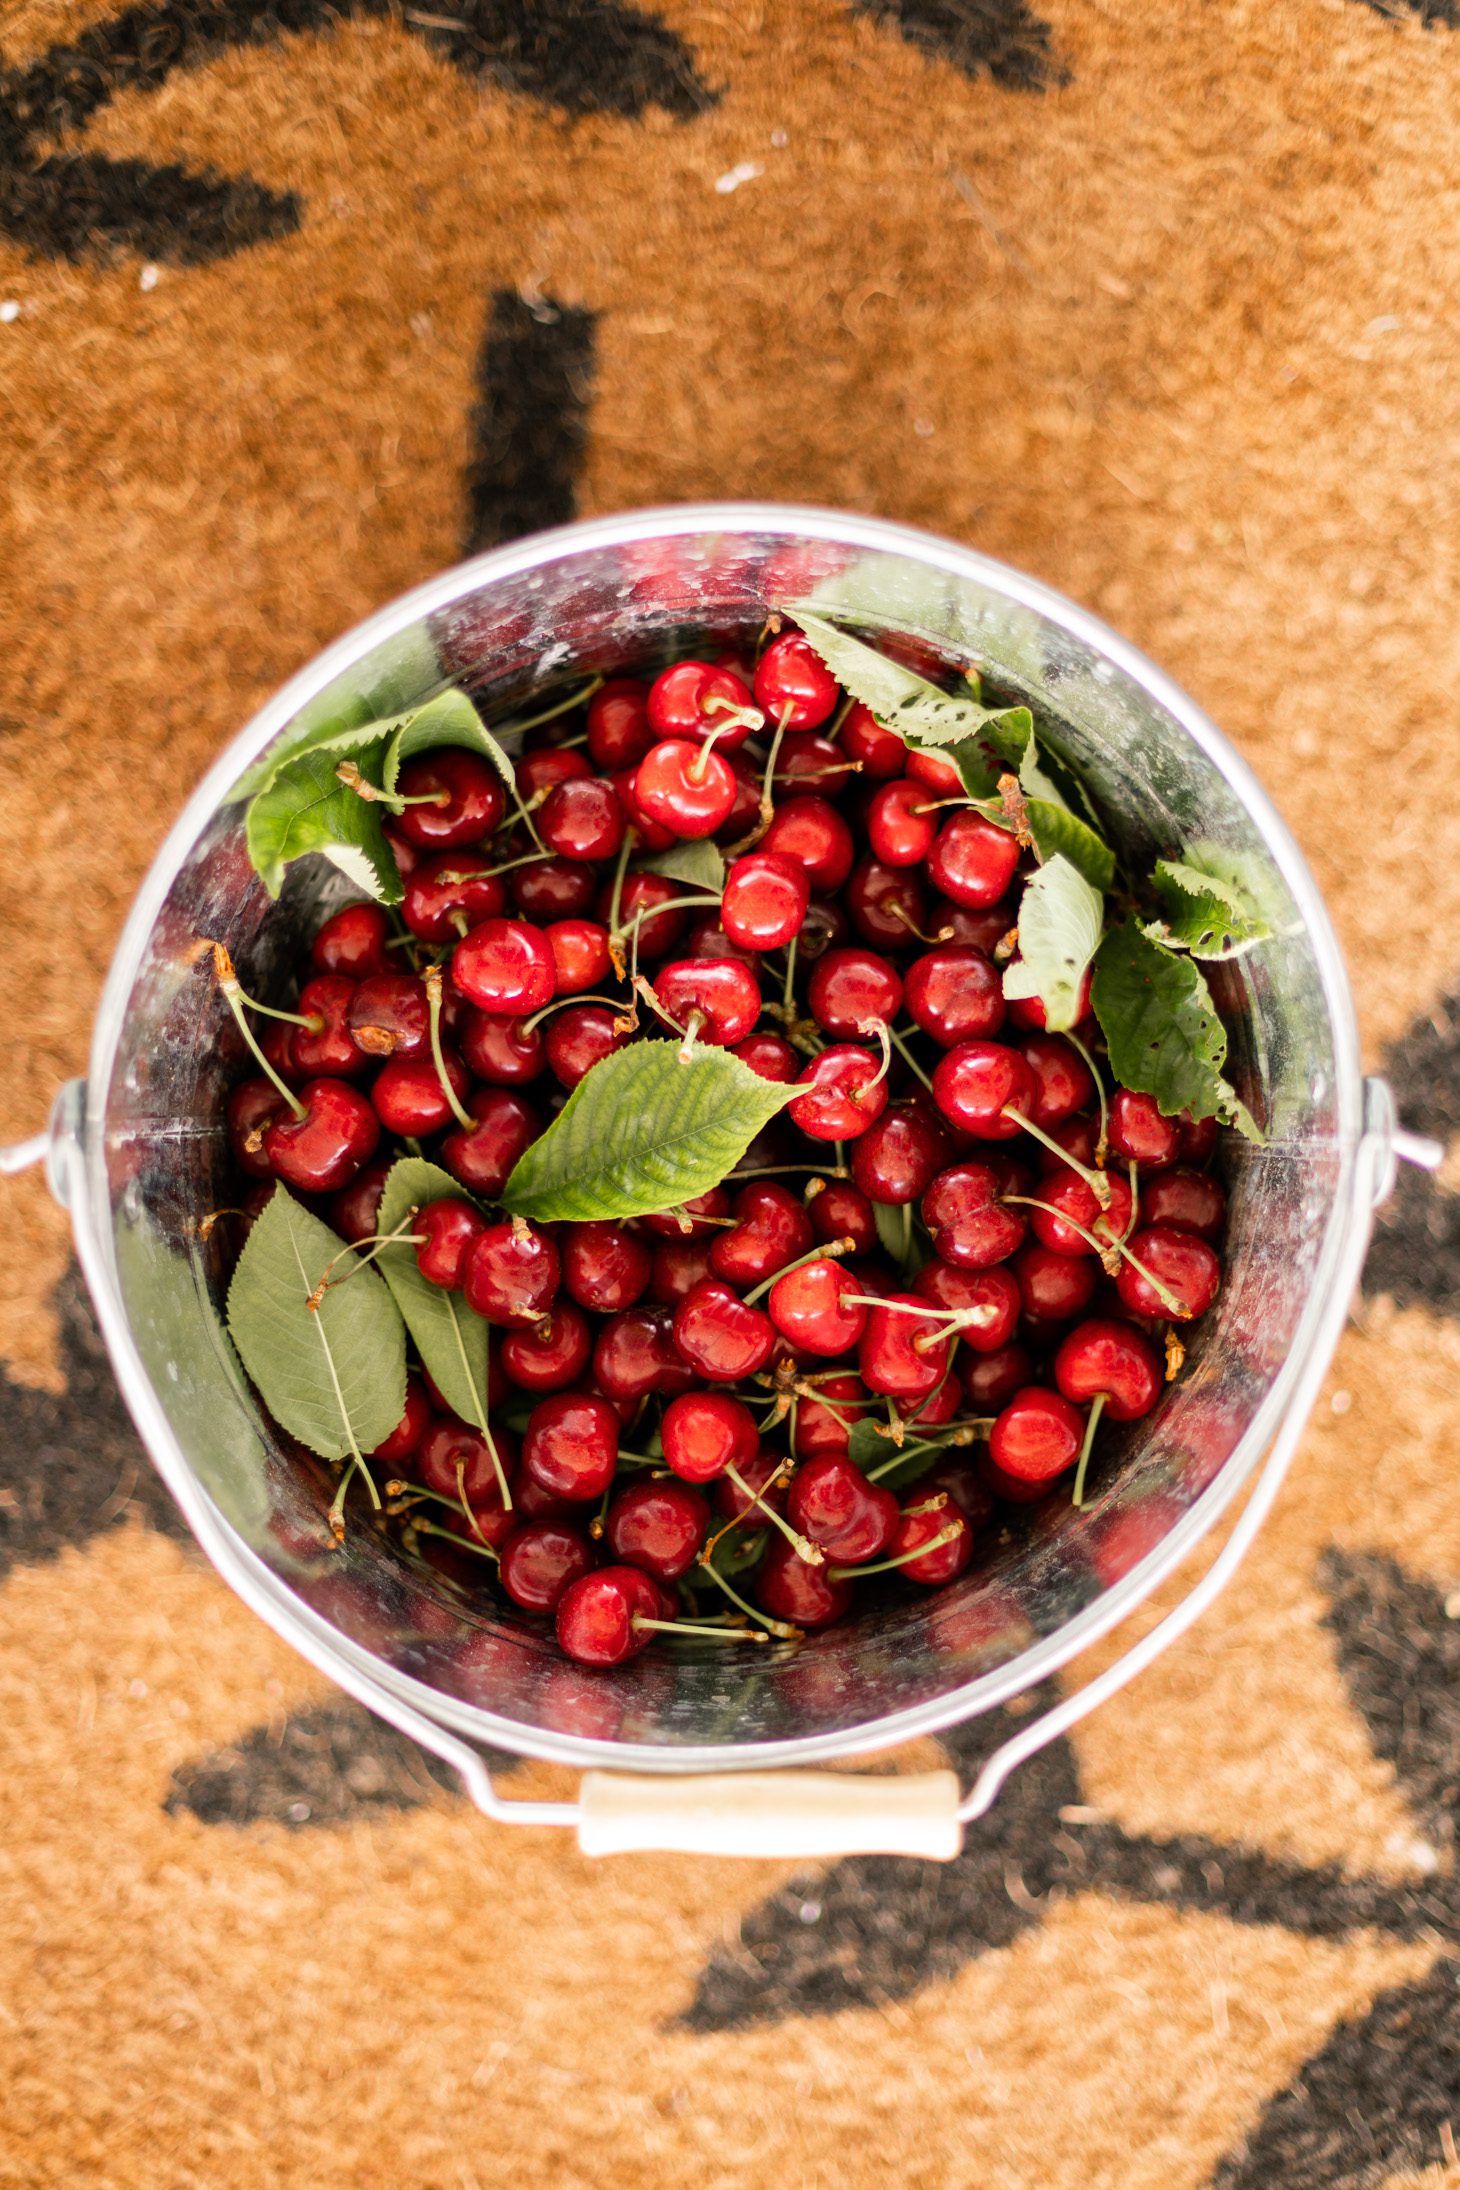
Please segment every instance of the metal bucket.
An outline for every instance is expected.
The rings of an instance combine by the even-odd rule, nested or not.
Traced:
[[[1397,1154],[1432,1163],[1440,1151],[1397,1131],[1386,1086],[1361,1077],[1350,990],[1323,903],[1293,840],[1244,762],[1182,692],[1097,620],[1021,574],[942,540],[886,523],[797,508],[728,505],[652,511],[571,526],[474,560],[381,612],[297,676],[243,731],[193,796],[153,865],[119,944],[97,1017],[89,1076],[63,1090],[50,1131],[3,1160],[47,1160],[125,1397],[157,1466],[216,1567],[257,1613],[351,1694],[456,1766],[484,1810],[521,1823],[576,1823],[587,1848],[652,1845],[803,1854],[882,1846],[947,1856],[1015,1764],[1118,1687],[1195,1617],[1227,1579],[1272,1501],[1338,1337]],[[814,594],[821,605],[1018,686],[1136,857],[1206,838],[1238,860],[1275,929],[1271,943],[1219,971],[1234,1079],[1269,1134],[1266,1148],[1228,1150],[1229,1245],[1224,1288],[1156,1412],[1112,1446],[1080,1511],[1061,1494],[1026,1512],[958,1585],[915,1597],[897,1589],[850,1624],[771,1651],[655,1651],[612,1673],[586,1673],[561,1661],[550,1635],[520,1617],[471,1612],[361,1527],[338,1552],[321,1548],[329,1484],[280,1450],[242,1378],[219,1319],[226,1266],[198,1219],[229,1197],[220,1098],[239,1061],[200,941],[226,940],[248,986],[268,992],[326,905],[357,893],[321,860],[295,867],[276,906],[251,872],[232,790],[245,766],[303,715],[371,720],[460,677],[490,710],[594,670],[664,655],[704,631],[754,633],[769,609]],[[947,1772],[900,1780],[784,1771],[928,1734],[996,1707],[1040,1682],[1133,1610],[1248,1488],[1252,1492],[1221,1554],[1176,1610],[1097,1680],[1022,1727],[964,1792]],[[576,1804],[504,1800],[474,1743],[592,1768]]]

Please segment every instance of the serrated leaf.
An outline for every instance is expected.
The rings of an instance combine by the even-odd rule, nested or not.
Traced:
[[[1240,888],[1214,864],[1207,864],[1211,854],[1193,846],[1180,861],[1157,860],[1152,878],[1163,909],[1155,938],[1181,948],[1202,959],[1219,960],[1238,957],[1271,935],[1271,926]]]
[[[510,789],[515,783],[514,765],[498,741],[486,727],[472,702],[463,691],[453,688],[378,727],[389,737],[382,779],[384,789],[394,792],[402,765],[419,752],[443,746],[463,747],[487,759]]]
[[[413,1245],[400,1244],[381,1249],[377,1261],[423,1363],[454,1412],[485,1432],[488,1428],[486,1399],[488,1379],[489,1325],[465,1301],[460,1293],[436,1286],[420,1272]],[[461,1186],[446,1171],[422,1159],[407,1157],[396,1162],[386,1178],[376,1225],[381,1234],[396,1230],[412,1207],[422,1207],[442,1198],[464,1198]]]
[[[1069,808],[1036,798],[1026,800],[1026,813],[1037,856],[1043,864],[1063,856],[1095,890],[1106,892],[1114,883],[1116,863],[1112,849]]]
[[[233,1275],[228,1294],[228,1330],[251,1378],[280,1427],[328,1461],[371,1452],[399,1424],[405,1408],[405,1329],[388,1287],[372,1266],[358,1267],[352,1248],[279,1186],[251,1228]],[[334,1279],[316,1311],[306,1303],[332,1262]]]
[[[371,757],[370,749],[378,745],[383,751],[385,734],[380,724],[372,720],[353,721],[341,718],[309,729],[282,749],[275,749],[253,765],[235,788],[235,797],[253,797],[273,783],[287,766],[311,753],[330,753],[337,764],[340,758]]]
[[[331,750],[321,750],[291,761],[249,805],[245,837],[252,862],[272,896],[278,897],[286,865],[310,852],[322,852],[369,894],[388,904],[400,901],[402,888],[397,866],[383,831],[383,808],[348,789],[336,776],[337,757]],[[359,749],[362,772],[370,776],[378,749],[372,744]]]
[[[1046,1025],[1051,1033],[1065,1032],[1078,1022],[1083,977],[1099,946],[1103,923],[1102,896],[1067,858],[1057,853],[1028,880],[1019,907],[1019,957],[1004,970],[1003,986],[1006,999],[1038,998],[1044,1006]]]
[[[941,747],[977,736],[987,728],[1019,718],[1030,721],[1027,707],[986,708],[970,696],[947,694],[926,679],[831,624],[803,604],[793,604],[787,609],[833,676],[888,729],[901,736]]]
[[[719,895],[723,893],[725,874],[725,860],[718,847],[708,839],[684,840],[655,855],[637,863],[640,870],[682,882],[689,888]]]
[[[1163,1115],[1174,1116],[1187,1109],[1197,1118],[1217,1116],[1260,1145],[1262,1133],[1221,1072],[1227,1055],[1227,1037],[1198,966],[1148,937],[1136,923],[1126,922],[1109,932],[1093,960],[1092,1005],[1106,1039],[1111,1068],[1118,1083],[1153,1096]]]
[[[580,1081],[556,1121],[520,1158],[500,1199],[510,1212],[540,1221],[618,1219],[659,1212],[702,1194],[722,1180],[766,1123],[799,1091],[764,1079],[722,1049],[695,1044],[685,1060],[678,1042],[654,1040],[632,1044],[599,1061]]]

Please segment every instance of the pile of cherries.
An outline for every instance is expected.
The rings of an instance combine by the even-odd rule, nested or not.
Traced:
[[[1033,1502],[1088,1458],[1098,1422],[1145,1416],[1181,1358],[1172,1327],[1204,1313],[1218,1290],[1225,1195],[1210,1169],[1216,1123],[1163,1116],[1149,1096],[1102,1084],[1102,1037],[1088,1010],[1071,1040],[1045,1032],[1043,1006],[1002,994],[1029,854],[970,804],[948,759],[911,749],[844,696],[804,636],[786,628],[751,663],[731,654],[610,681],[526,735],[514,798],[475,752],[444,747],[406,762],[387,828],[405,883],[399,918],[370,902],[336,911],[315,936],[290,1019],[269,1018],[261,1048],[291,1099],[263,1074],[234,1087],[227,1124],[255,1214],[278,1179],[352,1243],[373,1240],[385,1175],[409,1142],[464,1188],[413,1218],[418,1266],[493,1324],[488,1436],[452,1415],[425,1372],[411,1371],[404,1419],[378,1451],[390,1512],[412,1550],[484,1576],[525,1612],[554,1616],[561,1649],[583,1665],[619,1664],[667,1631],[763,1642],[841,1619],[866,1575],[935,1588],[963,1572],[1002,1502]],[[721,1185],[679,1210],[625,1221],[535,1225],[493,1209],[516,1162],[595,1064],[628,1041],[674,1032],[727,1047],[757,1074],[801,1089]],[[727,853],[723,898],[632,862],[705,837]],[[856,1424],[881,1429],[872,1460],[849,1457]]]

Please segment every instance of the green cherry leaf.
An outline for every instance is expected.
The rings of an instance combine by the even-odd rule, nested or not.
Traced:
[[[1038,797],[1026,799],[1027,819],[1038,859],[1046,864],[1062,856],[1094,890],[1102,893],[1111,888],[1115,878],[1116,864],[1114,854],[1101,837],[1063,803],[1055,804]]]
[[[1113,929],[1102,942],[1093,962],[1092,1005],[1106,1039],[1111,1068],[1119,1084],[1152,1095],[1164,1116],[1190,1110],[1196,1118],[1217,1116],[1260,1145],[1262,1132],[1223,1075],[1228,1039],[1199,968],[1189,958],[1176,955],[1129,921]]]
[[[686,1056],[677,1042],[653,1040],[633,1044],[602,1059],[580,1080],[554,1124],[522,1154],[500,1199],[509,1212],[541,1222],[622,1219],[672,1208],[720,1183],[763,1127],[799,1090],[765,1080],[722,1049],[692,1043]]]
[[[785,612],[793,618],[829,671],[852,696],[866,705],[882,726],[911,742],[944,747],[981,735],[993,726],[1032,722],[1027,707],[986,708],[970,695],[949,695],[925,678],[842,631],[804,605],[791,604]]]
[[[1102,896],[1063,854],[1056,854],[1030,878],[1021,900],[1018,921],[1019,957],[1005,969],[1003,984],[1006,999],[1038,998],[1044,1005],[1047,1027],[1052,1034],[1069,1030],[1078,1022],[1083,977],[1099,946],[1103,923]]]
[[[384,809],[377,802],[367,801],[341,783],[336,773],[340,755],[331,748],[322,748],[290,761],[249,804],[245,836],[251,861],[272,896],[278,897],[287,864],[314,851],[326,855],[362,891],[387,904],[399,902],[403,891],[398,870],[383,828]],[[371,778],[382,751],[377,740],[356,749],[356,765]]]
[[[514,766],[501,745],[486,727],[469,697],[454,687],[419,706],[376,727],[388,738],[381,784],[388,793],[395,790],[401,768],[415,753],[450,745],[470,750],[487,759],[510,791],[515,782]]]
[[[483,1431],[488,1431],[487,1404],[489,1325],[467,1305],[461,1294],[433,1284],[418,1268],[414,1246],[402,1243],[380,1249],[378,1264],[425,1367],[454,1412]],[[467,1199],[460,1184],[442,1169],[422,1159],[406,1157],[395,1163],[385,1181],[376,1226],[381,1235],[399,1228],[410,1210],[444,1198]]]
[[[723,893],[725,877],[725,860],[718,847],[709,839],[684,840],[657,854],[638,863],[638,871],[653,873],[683,883],[690,889],[718,895]]]
[[[1161,907],[1161,918],[1147,929],[1154,939],[1212,961],[1239,957],[1272,935],[1271,926],[1247,893],[1235,871],[1217,847],[1196,845],[1186,848],[1180,860],[1157,860],[1152,879]]]
[[[355,1251],[279,1186],[251,1228],[230,1283],[227,1305],[229,1332],[249,1375],[279,1427],[325,1459],[336,1461],[372,1451],[398,1426],[405,1409],[405,1332],[400,1314],[385,1283],[373,1267],[357,1264]],[[332,1279],[315,1310],[307,1304],[328,1269]]]

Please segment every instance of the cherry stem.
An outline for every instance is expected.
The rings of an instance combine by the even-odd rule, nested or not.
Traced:
[[[532,1031],[548,1016],[560,1009],[573,1005],[591,1003],[600,1003],[621,1012],[624,1008],[624,999],[598,993],[575,992],[569,995],[557,998],[524,1022],[521,1027],[524,1033]]]
[[[796,971],[799,931],[792,936],[787,948],[785,977],[782,1001],[783,1012],[789,1014],[793,1011],[794,999],[794,984]]]
[[[569,694],[538,713],[528,717],[509,720],[494,726],[494,734],[498,736],[525,732],[572,711],[592,697],[605,682],[605,677],[598,673],[583,688]]]
[[[701,1553],[697,1562],[699,1569],[715,1582],[732,1603],[753,1620],[760,1622],[777,1638],[789,1641],[801,1641],[803,1631],[790,1623],[780,1621],[750,1605],[715,1566],[707,1550]]]
[[[478,880],[492,878],[528,864],[539,863],[553,855],[544,849],[520,855],[506,862],[484,869],[445,870],[435,877],[437,882],[450,886],[459,885]]]
[[[417,1207],[412,1207],[392,1232],[367,1236],[359,1241],[351,1243],[330,1259],[315,1288],[307,1298],[306,1305],[313,1312],[317,1312],[327,1290],[337,1289],[359,1270],[375,1260],[386,1247],[394,1244],[419,1245],[426,1236],[408,1230],[418,1213]],[[330,1273],[345,1255],[356,1255],[354,1266],[339,1280],[331,1280]],[[369,1249],[364,1254],[358,1252],[362,1247]]]
[[[782,1267],[744,1296],[745,1305],[754,1306],[782,1277],[807,1264],[822,1259],[833,1259],[855,1252],[856,1242],[854,1238],[846,1236],[829,1243],[817,1246]]]
[[[831,1567],[827,1571],[829,1580],[853,1580],[861,1577],[895,1570],[919,1558],[934,1552],[953,1540],[962,1532],[962,1519],[952,1522],[924,1544],[913,1546],[891,1558],[860,1566]]]
[[[306,1105],[296,1097],[264,1054],[248,1023],[243,1004],[243,993],[237,980],[230,954],[224,944],[215,942],[212,946],[216,974],[220,989],[244,1040],[263,1074],[270,1080],[297,1120],[303,1120],[308,1114]]]
[[[867,1093],[885,1079],[890,1069],[892,1049],[890,1030],[884,1020],[870,1018],[859,1022],[859,1032],[866,1038],[877,1040],[881,1055],[880,1065],[872,1078],[851,1091],[850,1100],[861,1102]]]
[[[1094,1058],[1088,1048],[1072,1030],[1066,1030],[1064,1037],[1077,1052],[1085,1063],[1095,1085],[1099,1106],[1100,1124],[1095,1153],[1096,1168],[1103,1172],[1108,1154],[1108,1102],[1103,1080]]]
[[[1156,1294],[1169,1314],[1179,1320],[1184,1320],[1187,1312],[1179,1298],[1132,1253],[1124,1238],[1111,1237],[1103,1241],[1092,1231],[1065,1212],[1030,1197],[1007,1195],[1001,1198],[1009,1203],[1021,1203],[1046,1211],[1066,1224],[1091,1246],[1104,1263],[1106,1256],[1111,1254],[1129,1263]]]
[[[635,1631],[652,1631],[703,1637],[719,1641],[763,1644],[769,1641],[770,1635],[761,1628],[724,1627],[695,1622],[661,1620],[635,1613],[630,1622]]]
[[[821,1178],[842,1179],[849,1175],[844,1168],[825,1167],[808,1164],[787,1164],[726,1173],[726,1183],[770,1176],[814,1174]]]
[[[856,703],[855,696],[849,693],[844,697],[831,722],[823,732],[828,741],[835,742]]]
[[[382,1508],[380,1495],[370,1471],[356,1445],[353,1449],[349,1466],[345,1470],[326,1518],[328,1526],[336,1541],[342,1541],[344,1536],[344,1508],[347,1491],[354,1475],[358,1471],[365,1481],[374,1510],[378,1511]]]
[[[449,804],[451,795],[447,789],[416,795],[410,795],[388,792],[366,779],[355,763],[346,760],[339,763],[335,771],[337,779],[366,803],[380,803],[397,815],[408,806],[419,804],[443,808]]]
[[[1102,1392],[1095,1395],[1091,1404],[1077,1467],[1072,1493],[1072,1503],[1077,1508],[1083,1506],[1086,1475],[1093,1448],[1095,1435],[1109,1395]]]
[[[824,1563],[824,1551],[802,1534],[765,1502],[763,1495],[754,1491],[732,1462],[727,1464],[724,1473],[750,1505],[761,1510],[792,1546],[797,1553],[808,1565],[817,1566]]]
[[[453,1116],[464,1131],[472,1132],[477,1123],[456,1092],[447,1074],[441,1040],[440,1025],[442,1006],[442,976],[439,964],[426,967],[424,977],[428,1001],[430,1043],[434,1065],[440,1086]]]
[[[915,1440],[894,1452],[891,1458],[880,1462],[876,1468],[863,1471],[867,1481],[874,1482],[924,1452],[941,1450],[946,1442],[943,1438]]]
[[[708,733],[701,742],[699,751],[687,770],[688,779],[697,784],[704,782],[710,755],[717,740],[740,726],[740,717],[738,713],[732,718],[728,718]]]
[[[1105,1173],[1087,1166],[1066,1149],[1047,1132],[1011,1105],[1005,1105],[1000,1114],[1012,1120],[1080,1175],[1091,1188],[1102,1208],[1108,1206],[1111,1192],[1109,1179]]]
[[[766,1496],[786,1477],[788,1471],[793,1465],[792,1456],[788,1453],[780,1460],[758,1495],[752,1495],[748,1487],[737,1476],[736,1480],[744,1495],[750,1498],[752,1505],[769,1514],[771,1510],[765,1503]],[[748,1514],[731,1516],[702,1546],[698,1558],[699,1565],[708,1566],[715,1549],[724,1536],[747,1522]]]
[[[933,1087],[932,1079],[912,1054],[905,1037],[894,1030],[888,1029],[890,1039],[905,1062],[925,1088],[931,1092]]]
[[[611,938],[618,934],[621,896],[629,860],[636,844],[636,834],[631,826],[625,829],[625,836],[616,861],[611,892],[609,925]]]
[[[435,1536],[487,1558],[495,1564],[500,1564],[499,1553],[484,1540],[467,1537],[434,1523],[413,1516],[408,1526],[415,1532]]]

